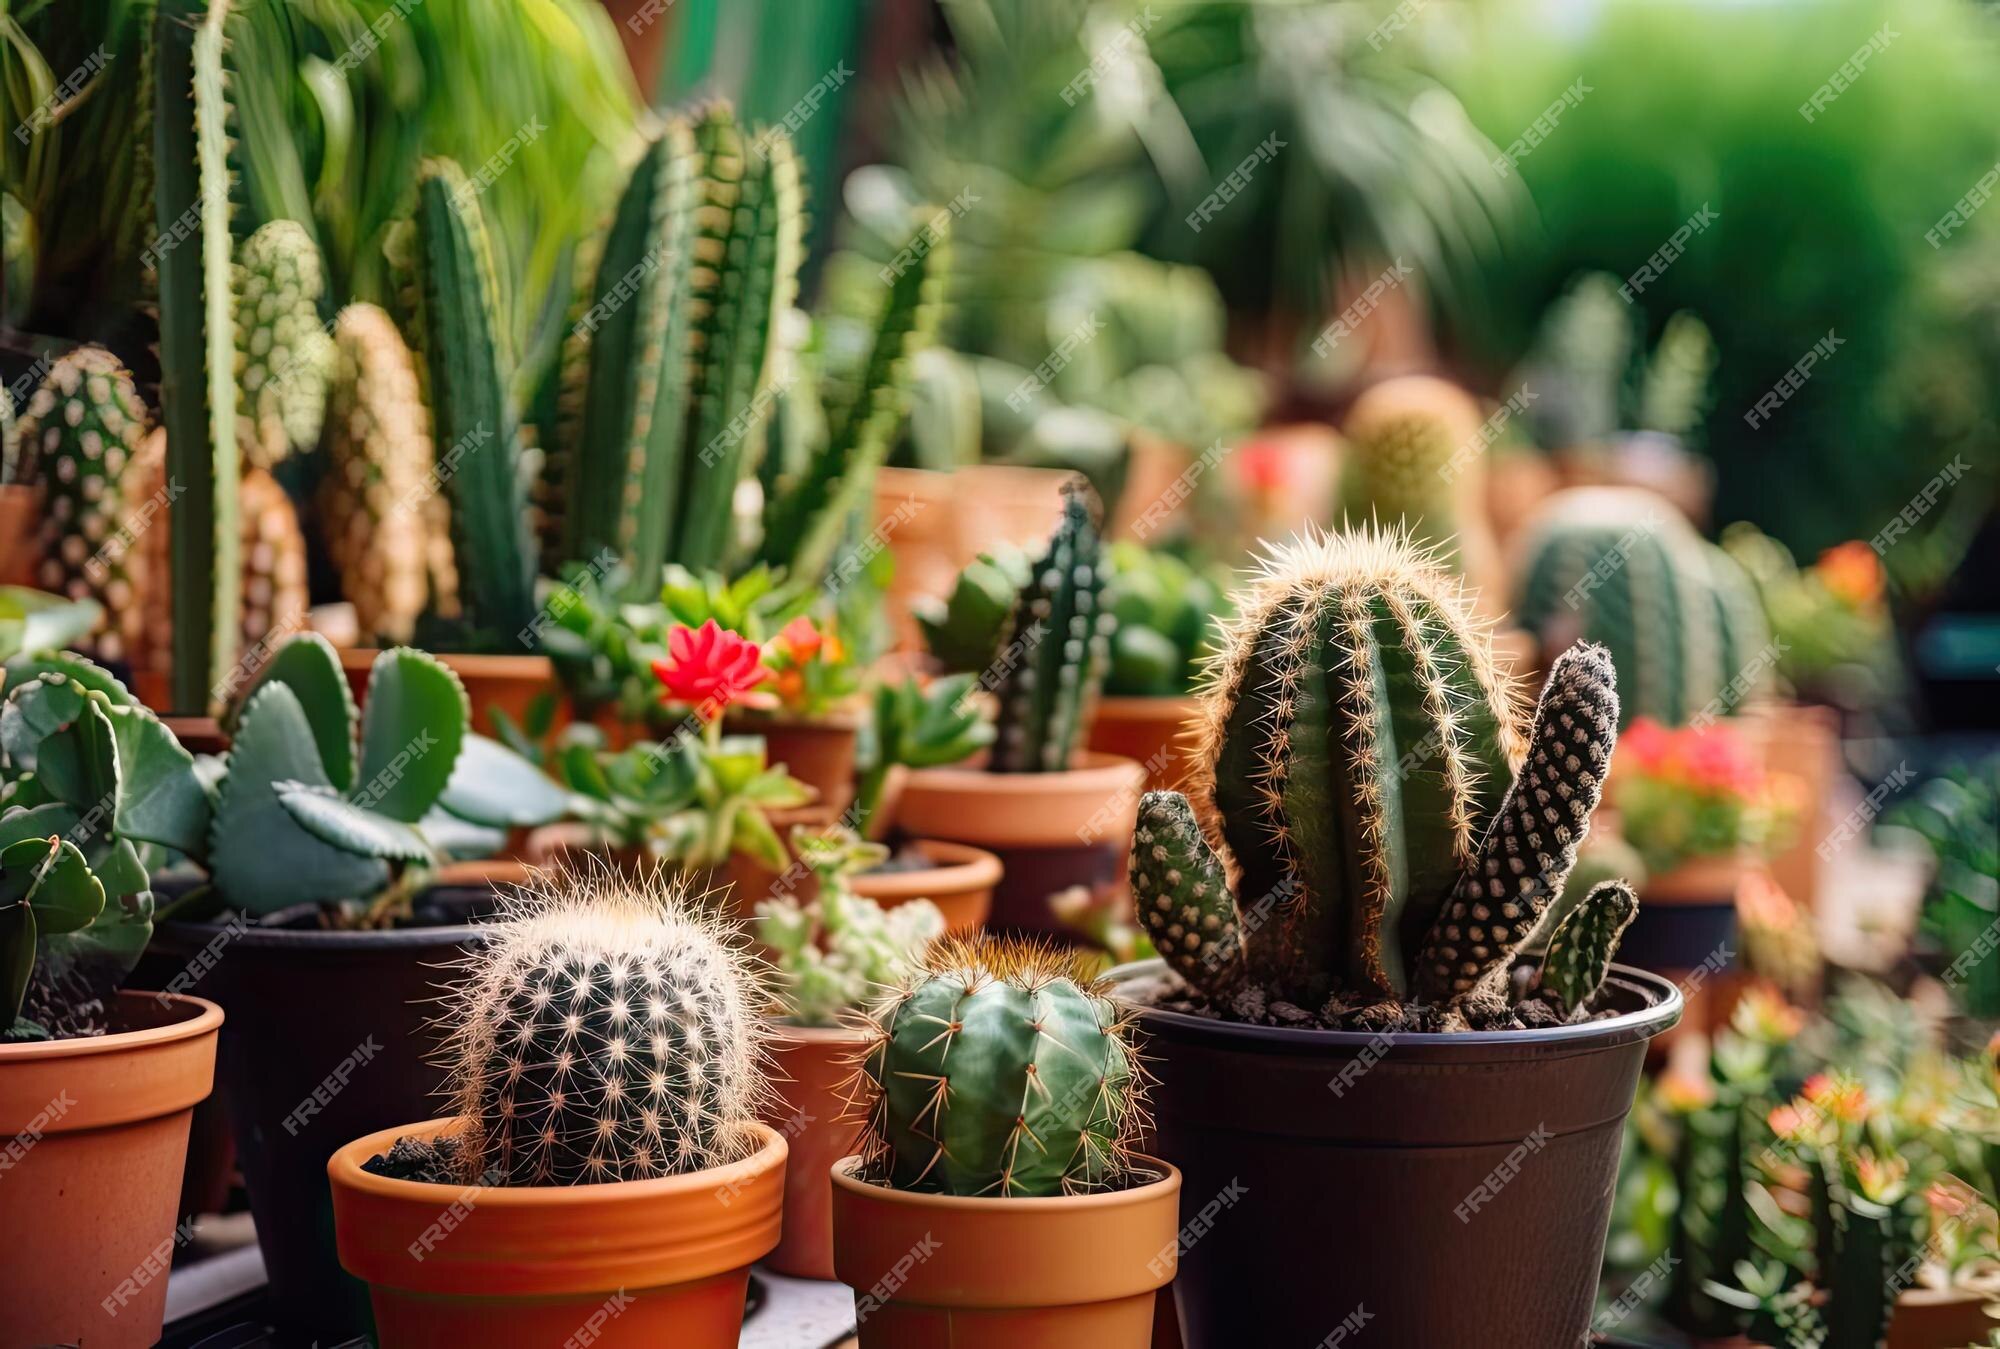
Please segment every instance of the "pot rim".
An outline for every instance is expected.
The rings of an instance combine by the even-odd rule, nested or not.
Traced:
[[[118,1053],[160,1044],[197,1038],[216,1032],[224,1021],[224,1010],[211,1000],[191,995],[124,989],[117,994],[121,1002],[142,999],[170,1003],[176,1016],[162,1024],[97,1036],[85,1036],[0,1045],[0,1065]]]
[[[948,840],[920,837],[908,841],[906,845],[925,855],[934,865],[926,869],[861,874],[851,878],[858,893],[872,897],[885,894],[927,895],[934,891],[956,892],[989,888],[1000,880],[1003,867],[999,857],[987,849]]]
[[[1455,1059],[1454,1050],[1499,1051],[1516,1047],[1529,1056],[1553,1051],[1586,1052],[1651,1039],[1678,1024],[1684,1009],[1684,996],[1678,984],[1652,972],[1614,963],[1606,980],[1644,1000],[1642,1008],[1612,1017],[1565,1026],[1494,1031],[1376,1033],[1368,1031],[1252,1025],[1143,1005],[1120,998],[1148,1028],[1171,1029],[1178,1036],[1245,1048],[1259,1047],[1274,1050],[1356,1051],[1385,1042],[1405,1055],[1411,1051]],[[1105,974],[1115,986],[1165,970],[1164,960],[1158,958],[1119,965]],[[1516,1057],[1501,1053],[1474,1052],[1472,1058]]]
[[[835,1162],[830,1171],[832,1183],[838,1188],[921,1209],[985,1213],[1046,1213],[1058,1206],[1065,1208],[1091,1207],[1105,1209],[1140,1205],[1156,1201],[1164,1188],[1177,1188],[1183,1180],[1178,1169],[1168,1162],[1145,1154],[1132,1154],[1134,1160],[1155,1172],[1150,1180],[1113,1190],[1092,1191],[1081,1194],[1007,1198],[953,1195],[908,1191],[862,1179],[852,1173],[863,1163],[860,1154],[850,1154]]]
[[[493,925],[489,922],[378,929],[296,929],[267,927],[248,922],[226,944],[231,948],[278,950],[371,951],[458,945],[470,934],[482,932]],[[184,932],[204,947],[231,926],[227,922],[171,919],[160,925],[160,930]]]
[[[517,654],[431,652],[435,657],[458,675],[490,679],[512,679],[555,680],[554,662],[546,655]],[[350,672],[369,670],[383,651],[391,649],[372,646],[339,647],[338,653],[344,669]]]
[[[940,792],[962,792],[1011,797],[1044,797],[1058,792],[1077,793],[1122,785],[1126,780],[1143,781],[1143,764],[1129,757],[1083,749],[1071,768],[1049,772],[1002,773],[992,771],[983,766],[946,765],[909,770],[909,784]]]
[[[1194,693],[1182,694],[1123,695],[1115,694],[1101,694],[1096,704],[1096,714],[1099,720],[1111,715],[1123,719],[1161,722],[1185,720],[1199,710],[1202,701]]]

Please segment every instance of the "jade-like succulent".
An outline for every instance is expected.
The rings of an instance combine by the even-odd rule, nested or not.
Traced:
[[[757,967],[734,933],[661,876],[629,882],[604,875],[555,877],[519,899],[474,955],[448,1015],[458,1112],[465,1122],[460,1178],[514,1186],[575,1185],[674,1176],[737,1161],[754,1147],[754,1125],[763,1084]]]
[[[757,904],[755,934],[770,949],[787,1018],[801,1027],[831,1027],[885,990],[900,984],[924,949],[946,931],[943,914],[928,899],[913,899],[887,909],[853,891],[849,876],[888,859],[888,848],[861,840],[849,831],[822,832],[799,826],[792,833],[793,849],[817,881],[817,896],[806,905],[787,894]]]
[[[243,441],[244,456],[257,468],[268,468],[298,450],[309,449],[318,442],[334,360],[333,343],[320,318],[318,305],[326,286],[320,253],[307,229],[294,220],[272,220],[259,227],[238,249],[232,277],[238,381],[242,412],[251,433]]]
[[[1616,734],[1618,704],[1611,661],[1602,648],[1582,644],[1556,660],[1531,721],[1524,721],[1459,584],[1397,531],[1307,537],[1274,550],[1231,624],[1202,700],[1200,772],[1189,793],[1151,792],[1142,799],[1130,866],[1136,908],[1151,938],[1173,969],[1211,1001],[1223,1005],[1247,986],[1310,1010],[1336,998],[1345,1009],[1417,1003],[1488,1015],[1500,1002],[1511,962],[1560,893],[1601,792]],[[1596,990],[1564,984],[1563,1002],[1580,1009]]]
[[[961,762],[992,742],[993,732],[969,697],[976,681],[970,673],[947,676],[925,683],[910,675],[900,685],[884,681],[875,690],[872,716],[864,726],[858,753],[855,816],[864,832],[873,827],[892,770],[898,766],[912,768],[935,767]]]
[[[950,938],[934,946],[908,981],[870,1010],[875,1036],[856,1084],[869,1104],[863,1154],[865,1171],[896,1189],[963,1196],[1036,1197],[1090,1191],[1115,1183],[1128,1168],[1128,1150],[1142,1123],[1141,1071],[1127,1036],[1129,1015],[1083,972],[1080,958],[1021,943]]]
[[[912,612],[930,655],[948,671],[962,674],[984,671],[1002,645],[1017,597],[1029,580],[1032,562],[1020,549],[1005,543],[977,557],[956,576],[951,593],[942,599],[921,597],[912,603]]]
[[[1110,574],[1104,593],[1104,606],[1115,621],[1104,688],[1107,694],[1130,696],[1166,696],[1186,694],[1196,681],[1210,651],[1216,621],[1229,613],[1223,581],[1171,554],[1149,550],[1132,541],[1120,541],[1110,548]]]

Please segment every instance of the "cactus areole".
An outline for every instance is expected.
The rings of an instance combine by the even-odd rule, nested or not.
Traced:
[[[1629,892],[1592,897],[1602,910],[1568,923],[1555,905],[1601,793],[1619,724],[1615,673],[1604,649],[1582,643],[1556,659],[1531,717],[1517,700],[1458,581],[1399,532],[1371,529],[1301,538],[1268,554],[1206,675],[1197,771],[1188,793],[1152,792],[1143,799],[1129,867],[1137,913],[1168,965],[1208,1008],[1228,1018],[1361,1029],[1437,1030],[1542,1025],[1585,1017],[1629,912]],[[1514,957],[1532,938],[1551,934],[1559,986],[1543,989],[1536,971],[1513,975]]]

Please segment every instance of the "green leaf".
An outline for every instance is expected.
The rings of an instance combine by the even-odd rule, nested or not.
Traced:
[[[39,931],[51,935],[75,931],[88,925],[104,907],[105,891],[91,871],[84,857],[74,844],[58,838],[25,840],[0,851],[0,872],[25,871],[29,876],[29,886],[19,900],[36,910]]]
[[[0,850],[10,848],[24,840],[67,836],[80,825],[77,813],[68,804],[52,802],[35,808],[9,812],[0,816]]]
[[[456,676],[433,656],[410,648],[394,648],[378,656],[371,673],[362,726],[360,773],[349,795],[352,801],[378,814],[409,823],[420,820],[440,798],[450,780],[469,727],[469,702]]]
[[[416,826],[435,851],[453,860],[483,859],[496,855],[505,847],[508,835],[505,829],[488,827],[459,817],[441,808],[431,812]]]
[[[9,659],[20,653],[34,654],[59,649],[90,635],[102,618],[102,608],[92,600],[70,600],[26,587],[0,587],[0,659]]]
[[[359,716],[346,675],[331,644],[317,633],[304,633],[292,638],[276,653],[251,691],[273,682],[282,682],[294,690],[309,722],[328,778],[336,789],[345,793],[354,787],[356,724]]]
[[[535,827],[561,819],[567,808],[568,795],[528,760],[495,741],[474,733],[468,734],[439,804],[448,812],[470,823],[502,828]]]
[[[0,752],[4,752],[11,767],[17,771],[37,769],[37,753],[43,740],[70,723],[80,714],[85,696],[79,688],[64,681],[36,679],[12,689],[0,711]]]
[[[108,716],[101,704],[85,696],[78,716],[65,728],[44,737],[37,753],[37,773],[46,788],[58,799],[76,807],[91,830],[108,827],[109,817],[115,809],[118,787],[118,762],[115,736]]]
[[[139,706],[138,699],[105,668],[80,655],[68,652],[24,654],[6,662],[4,687],[11,689],[50,675],[59,675],[86,690],[102,694],[117,706]]]
[[[411,825],[370,811],[343,799],[329,787],[314,787],[296,783],[277,783],[277,796],[293,819],[319,840],[348,853],[396,861],[429,862],[434,860],[433,850],[422,834]]]
[[[789,861],[782,843],[766,817],[760,810],[746,808],[737,812],[731,843],[732,851],[750,856],[773,871],[783,872],[787,868]]]
[[[735,795],[743,791],[766,769],[768,752],[761,736],[723,736],[715,750],[705,755],[705,765],[724,795]]]
[[[168,727],[144,708],[112,707],[107,712],[115,738],[118,772],[114,830],[120,837],[157,844],[197,858],[204,854],[211,813],[209,799],[196,772],[193,756],[180,745]]]
[[[35,963],[37,942],[34,911],[24,904],[0,909],[0,1025],[12,1027],[19,1018]]]

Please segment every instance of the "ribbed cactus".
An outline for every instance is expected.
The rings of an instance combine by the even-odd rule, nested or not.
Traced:
[[[34,462],[32,454],[25,452],[13,397],[7,388],[0,386],[0,486],[26,484],[32,481]]]
[[[429,422],[412,357],[389,315],[375,305],[353,304],[340,311],[332,332],[337,355],[325,433],[329,462],[322,492],[327,543],[345,596],[354,607],[359,630],[365,636],[407,642],[431,594],[428,560],[434,544],[428,502],[435,490]]]
[[[1083,961],[1044,948],[1000,941],[949,939],[934,946],[910,981],[871,1010],[875,1039],[864,1060],[859,1086],[870,1110],[862,1147],[865,1168],[896,1189],[963,1196],[1034,1197],[1089,1191],[1113,1181],[1126,1167],[1126,1150],[1142,1123],[1140,1069],[1126,1037],[1129,1015],[1083,972]]]
[[[1620,940],[1637,913],[1638,903],[1633,887],[1620,879],[1594,885],[1552,930],[1539,975],[1538,992],[1564,1014],[1583,1006],[1602,984]]]
[[[83,346],[59,358],[29,400],[20,424],[20,435],[44,485],[44,511],[41,525],[39,582],[44,589],[75,599],[94,598],[104,607],[104,627],[91,644],[94,652],[106,660],[125,661],[144,645],[144,556],[133,548],[126,518],[136,503],[127,500],[132,468],[144,432],[146,413],[130,375],[112,354],[101,347]]]
[[[1462,550],[1467,542],[1481,543],[1482,551],[1491,552],[1484,519],[1458,480],[1467,473],[1483,473],[1478,436],[1482,418],[1476,401],[1450,382],[1430,376],[1404,376],[1373,385],[1356,401],[1342,428],[1346,443],[1342,487],[1343,508],[1350,525],[1372,523],[1406,529],[1414,540],[1436,548],[1441,562],[1462,571]],[[1467,530],[1479,537],[1464,540]]]
[[[1770,677],[1769,662],[1757,659],[1769,639],[1754,591],[1736,563],[1697,535],[1669,502],[1640,489],[1592,487],[1571,489],[1554,496],[1524,531],[1515,610],[1520,626],[1540,637],[1546,650],[1582,638],[1605,645],[1614,656],[1625,720],[1645,715],[1670,726],[1728,712]]]
[[[1100,602],[1105,576],[1093,493],[1078,480],[1065,486],[1062,518],[1014,604],[993,687],[999,713],[989,767],[995,772],[1055,772],[1069,768],[1107,664],[1108,626]]]
[[[255,467],[268,468],[298,450],[309,449],[318,442],[334,360],[333,342],[321,320],[318,306],[325,289],[324,267],[317,247],[306,228],[293,220],[273,220],[258,228],[239,248],[233,274],[238,379],[241,411],[251,433],[241,444],[246,459]]]
[[[418,182],[415,241],[420,320],[438,468],[450,495],[452,540],[469,624],[485,645],[514,645],[533,620],[535,554],[531,544],[517,420],[508,395],[505,354],[496,320],[498,287],[492,271],[492,250],[471,184],[455,162],[427,160]]]
[[[1203,696],[1203,747],[1190,797],[1159,791],[1142,798],[1130,869],[1138,915],[1170,966],[1213,1001],[1250,985],[1310,1009],[1335,996],[1353,1008],[1385,1002],[1465,1004],[1497,983],[1558,892],[1597,799],[1615,735],[1616,699],[1608,657],[1589,647],[1558,659],[1525,737],[1518,709],[1458,583],[1399,532],[1366,531],[1306,538],[1274,550],[1230,626]]]
[[[567,1185],[663,1177],[728,1164],[748,1152],[762,1085],[760,995],[754,965],[734,936],[665,880],[631,881],[604,876],[555,878],[520,901],[474,956],[450,1017],[458,1108],[469,1126],[463,1161],[467,1179],[496,1176],[505,1185]]]
[[[242,475],[240,504],[241,608],[239,618],[240,641],[247,650],[264,650],[275,639],[304,630],[310,601],[305,540],[290,497],[269,472],[253,468]]]

